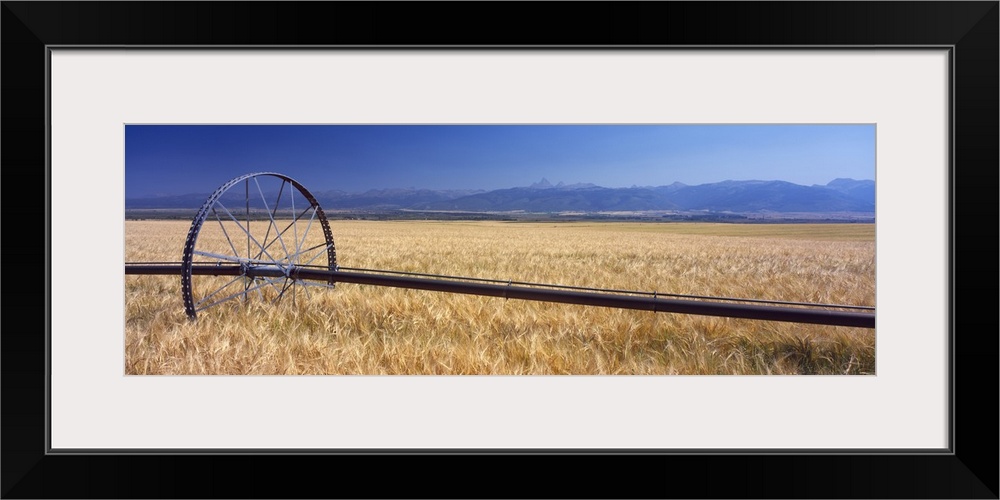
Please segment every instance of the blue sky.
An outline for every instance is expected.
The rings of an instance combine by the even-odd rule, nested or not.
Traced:
[[[836,178],[875,179],[875,125],[126,125],[125,130],[125,192],[126,198],[209,192],[233,177],[255,171],[276,171],[294,178],[311,191],[340,190],[355,192],[381,188],[496,189],[530,185],[544,177],[553,183],[591,183],[606,187],[665,185],[677,181],[692,185],[730,180],[781,180],[805,185],[824,184]]]

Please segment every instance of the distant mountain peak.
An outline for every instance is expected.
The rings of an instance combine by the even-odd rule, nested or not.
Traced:
[[[529,186],[530,188],[537,189],[546,189],[554,187],[544,176],[540,181]]]

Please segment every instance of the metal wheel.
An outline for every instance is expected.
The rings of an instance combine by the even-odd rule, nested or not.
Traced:
[[[310,287],[332,288],[333,282],[308,282],[294,278],[292,271],[297,268],[337,269],[333,239],[326,216],[313,195],[295,180],[279,173],[263,172],[239,176],[222,185],[210,196],[194,218],[184,247],[181,270],[182,293],[188,318],[195,319],[198,312],[224,304],[237,304],[255,300],[277,303],[283,300],[295,300],[298,295],[308,296]]]

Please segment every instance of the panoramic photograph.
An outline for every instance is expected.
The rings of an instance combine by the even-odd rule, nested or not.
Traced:
[[[875,304],[875,124],[755,124],[685,125],[612,124],[438,125],[135,125],[125,125],[124,247],[124,373],[130,375],[875,375],[876,359]]]

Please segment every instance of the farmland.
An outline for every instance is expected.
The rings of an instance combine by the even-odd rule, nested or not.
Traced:
[[[271,304],[257,300],[234,300],[200,312],[196,323],[186,320],[178,276],[125,276],[124,367],[126,374],[478,374],[496,375],[613,374],[654,375],[679,374],[873,374],[875,370],[875,330],[747,320],[556,304],[340,283],[332,290],[311,289]],[[667,293],[874,306],[875,297],[875,226],[871,224],[749,224],[455,221],[350,221],[331,221],[339,266]],[[125,221],[126,262],[179,261],[190,221]],[[206,229],[198,242],[221,238]],[[214,243],[224,249],[228,241]]]

